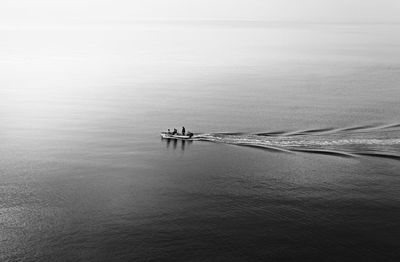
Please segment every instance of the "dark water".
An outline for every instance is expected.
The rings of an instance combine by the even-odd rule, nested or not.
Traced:
[[[235,25],[178,25],[149,25],[102,28],[93,27],[53,29],[49,28],[7,28],[0,31],[0,69],[4,73],[0,80],[0,261],[361,261],[399,261],[400,255],[400,38],[397,25],[264,25],[255,27]],[[159,131],[183,125],[196,134],[194,141],[169,141],[159,138]]]

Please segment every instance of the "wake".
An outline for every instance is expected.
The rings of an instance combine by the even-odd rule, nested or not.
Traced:
[[[400,160],[400,124],[390,124],[388,125],[369,125],[340,128],[323,128],[306,130],[290,131],[272,131],[252,134],[235,132],[230,133],[224,132],[198,134],[194,136],[195,140],[249,147],[261,149],[273,152],[292,153],[298,152],[307,153],[330,155],[342,157],[368,156]]]

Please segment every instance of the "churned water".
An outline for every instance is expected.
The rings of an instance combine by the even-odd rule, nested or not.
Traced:
[[[398,25],[380,24],[345,24],[191,23],[180,22],[167,24],[108,24],[84,26],[1,28],[0,35],[0,254],[1,261],[348,261],[398,261],[400,257],[400,29]],[[158,132],[183,126],[196,134],[193,141],[162,141]]]

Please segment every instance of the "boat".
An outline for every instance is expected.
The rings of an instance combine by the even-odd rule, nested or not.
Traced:
[[[187,140],[192,139],[193,135],[194,134],[189,135],[175,134],[174,135],[171,133],[165,132],[161,132],[160,134],[162,138],[169,139],[178,139]]]

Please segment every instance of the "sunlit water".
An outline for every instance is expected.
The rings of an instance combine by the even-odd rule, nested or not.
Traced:
[[[0,29],[0,181],[0,261],[221,261],[399,261],[400,226],[400,31],[398,25],[346,25],[235,23],[186,23],[134,24],[6,28]],[[183,125],[196,134],[193,141],[162,140],[158,132]]]

